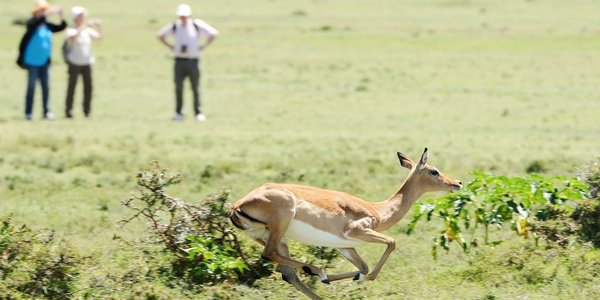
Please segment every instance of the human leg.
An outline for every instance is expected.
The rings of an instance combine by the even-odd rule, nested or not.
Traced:
[[[184,61],[176,59],[175,61],[174,70],[175,93],[176,95],[176,115],[182,115],[183,97],[183,89],[184,71]]]
[[[201,108],[200,79],[201,73],[199,67],[199,60],[191,60],[190,63],[189,68],[191,88],[193,93],[194,105],[194,111],[196,115],[202,114]]]
[[[92,74],[92,69],[90,64],[86,66],[82,66],[83,86],[84,93],[83,110],[86,117],[89,117],[91,110],[92,93],[93,89]]]
[[[74,99],[74,95],[78,77],[78,71],[77,66],[70,64],[68,66],[68,83],[66,95],[65,114],[67,118],[71,118],[72,116],[73,103]]]
[[[50,66],[48,65],[49,66],[44,66],[40,67],[40,79],[42,90],[43,110],[43,114],[44,118],[50,119],[54,119],[54,115],[51,113],[50,108],[49,94],[50,90],[49,83],[50,78],[49,77],[49,70]]]
[[[28,72],[28,78],[26,95],[25,112],[25,118],[27,119],[31,119],[31,116],[33,108],[33,103],[35,92],[35,84],[39,75],[39,68],[37,67],[29,67],[27,68]]]

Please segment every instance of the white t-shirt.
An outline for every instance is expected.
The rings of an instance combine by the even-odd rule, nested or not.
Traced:
[[[91,47],[92,39],[96,39],[100,38],[100,34],[92,28],[86,27],[76,36],[74,40],[68,40],[70,50],[67,55],[67,58],[70,63],[81,66],[84,65],[90,65],[94,63],[94,59]],[[77,28],[71,27],[66,29],[66,38],[69,39],[77,34]]]
[[[200,54],[199,48],[200,44],[200,39],[205,38],[214,37],[218,35],[218,31],[207,23],[199,19],[193,19],[193,23],[188,21],[184,26],[180,20],[175,21],[175,30],[173,24],[173,23],[167,25],[158,32],[158,35],[162,37],[174,36],[175,42],[173,52],[175,57],[182,58],[199,58]]]

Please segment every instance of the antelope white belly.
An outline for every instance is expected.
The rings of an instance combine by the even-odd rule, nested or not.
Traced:
[[[325,231],[320,230],[306,223],[296,220],[292,220],[285,235],[286,237],[302,243],[309,244],[315,246],[319,246],[337,248],[354,248],[364,243],[363,241],[343,238]]]

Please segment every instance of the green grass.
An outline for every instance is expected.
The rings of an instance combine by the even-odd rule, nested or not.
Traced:
[[[192,6],[197,15],[218,29],[221,35],[203,56],[203,104],[209,121],[201,124],[192,121],[190,92],[186,91],[185,111],[189,119],[181,123],[170,123],[174,105],[170,55],[154,36],[156,31],[173,20],[175,4],[164,1],[60,1],[65,8],[80,3],[104,21],[105,40],[96,45],[95,90],[92,120],[83,119],[78,94],[75,120],[41,121],[39,88],[31,124],[22,120],[26,74],[13,63],[23,27],[9,25],[14,19],[26,17],[31,5],[28,1],[4,0],[0,17],[0,107],[0,214],[13,213],[15,220],[39,227],[50,227],[85,251],[98,254],[92,274],[123,273],[133,252],[111,238],[116,234],[130,239],[142,234],[143,224],[120,229],[114,224],[127,213],[118,202],[136,189],[134,176],[153,159],[182,173],[187,179],[170,193],[192,202],[225,186],[231,190],[233,201],[266,181],[297,182],[346,191],[372,201],[381,201],[394,191],[406,175],[396,162],[395,150],[416,158],[425,146],[431,149],[430,162],[448,174],[468,182],[470,171],[477,170],[508,175],[523,175],[530,162],[541,161],[548,175],[574,175],[576,168],[600,156],[600,67],[600,24],[597,1],[344,1],[204,1]],[[514,283],[509,286],[491,286],[483,282],[461,281],[443,276],[455,268],[467,265],[468,258],[456,252],[433,263],[429,253],[431,227],[424,226],[411,236],[402,235],[403,224],[390,230],[399,246],[376,282],[317,285],[317,293],[330,297],[353,294],[357,298],[481,298],[492,295],[498,298],[571,298],[581,294],[592,299],[600,294],[598,279],[584,284],[574,280],[536,285]],[[215,292],[230,297],[253,294],[257,299],[299,297],[299,293],[275,276],[257,282],[257,287],[225,285],[204,290],[205,295]],[[62,34],[54,38],[51,100],[54,111],[62,117],[67,70],[59,55]],[[383,250],[380,245],[359,248],[372,266]],[[191,293],[147,283],[171,297],[198,297]],[[341,260],[335,270],[346,270],[351,266]]]

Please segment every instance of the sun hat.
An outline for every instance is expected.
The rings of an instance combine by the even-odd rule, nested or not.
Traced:
[[[191,16],[192,12],[191,8],[189,5],[185,4],[182,4],[177,7],[177,13],[176,11],[177,16],[184,16],[188,17]]]
[[[33,10],[32,8],[32,13],[34,14],[41,10],[45,10],[49,8],[49,5],[47,1],[43,0],[38,0],[34,6]]]
[[[78,16],[82,14],[85,14],[86,12],[85,8],[78,6],[76,6],[71,8],[71,17],[74,19]]]

